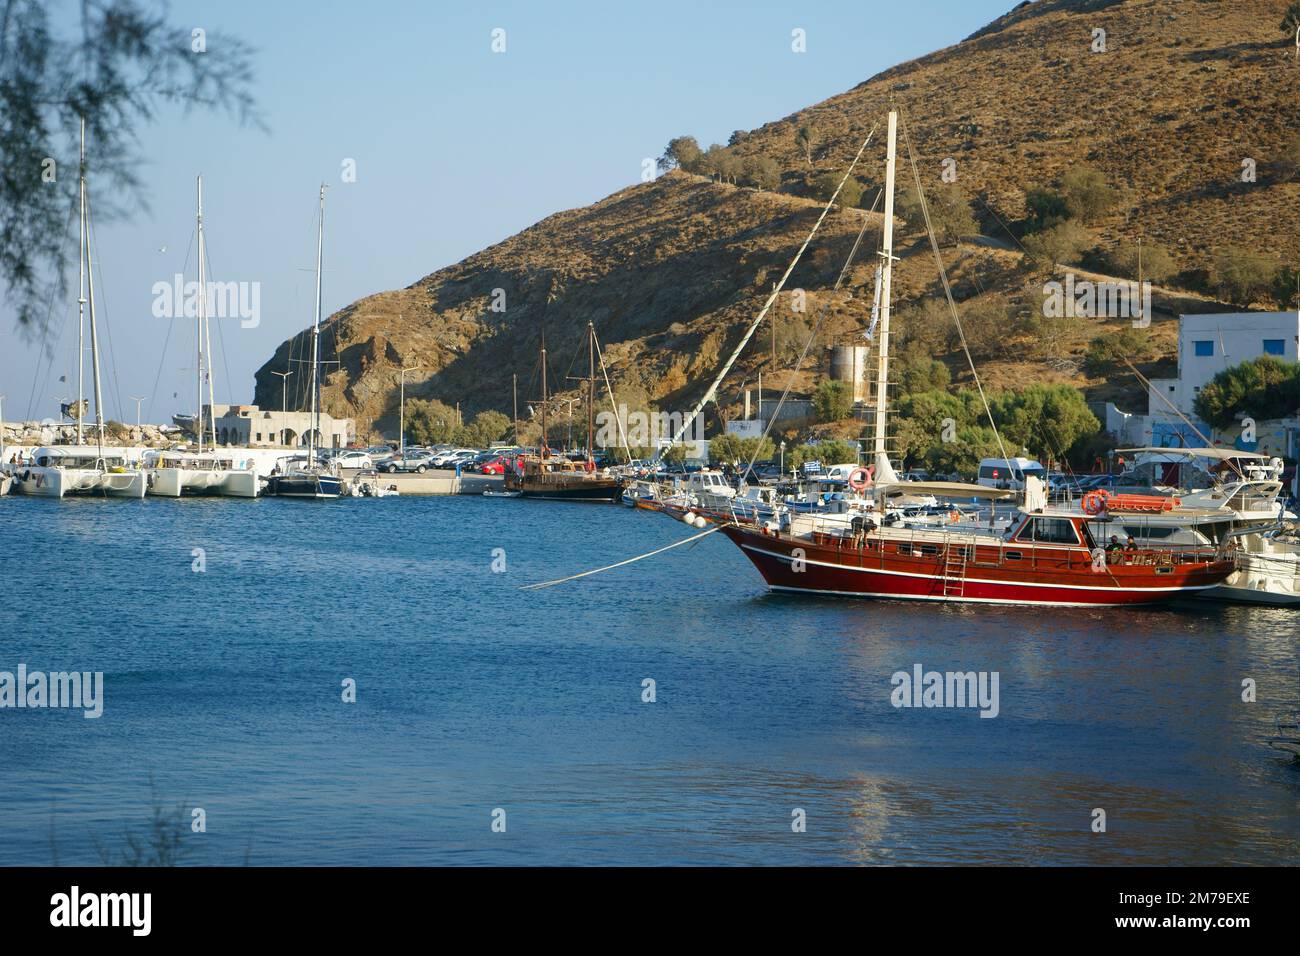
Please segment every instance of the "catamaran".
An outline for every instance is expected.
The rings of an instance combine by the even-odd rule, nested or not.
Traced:
[[[16,468],[12,491],[21,494],[61,498],[66,495],[87,494],[140,499],[144,497],[146,484],[143,472],[128,461],[126,449],[106,448],[99,355],[93,265],[90,253],[90,211],[86,172],[85,123],[83,118],[81,125],[79,185],[79,210],[80,232],[79,251],[78,398],[71,411],[76,422],[76,446],[48,446],[34,449],[29,463]],[[95,446],[84,445],[84,337],[88,308],[95,418]]]
[[[238,467],[232,452],[220,453],[215,449],[204,452],[204,434],[206,429],[215,447],[216,439],[214,389],[210,359],[211,347],[206,276],[206,249],[203,214],[203,183],[201,174],[197,179],[196,212],[198,272],[197,307],[197,412],[193,420],[198,444],[195,451],[154,451],[145,455],[148,494],[166,497],[197,495],[221,495],[249,498],[258,496],[259,481],[255,464],[245,459]],[[208,422],[203,421],[205,380],[207,385]]]
[[[344,482],[336,468],[320,461],[317,455],[317,445],[320,435],[319,352],[319,335],[321,315],[321,280],[323,248],[324,203],[326,186],[321,184],[319,194],[319,207],[314,322],[312,331],[311,394],[312,425],[308,432],[308,445],[306,457],[301,463],[288,463],[284,473],[271,475],[268,480],[267,494],[283,497],[321,499],[337,499],[344,494]]]

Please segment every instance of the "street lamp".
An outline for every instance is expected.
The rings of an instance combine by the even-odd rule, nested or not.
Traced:
[[[137,404],[137,421],[136,434],[137,440],[143,443],[141,424],[141,404],[147,397],[127,397]]]
[[[786,443],[783,439],[779,444],[780,456],[780,462],[779,466],[781,474],[784,475],[784,452],[786,448]]]
[[[404,446],[404,377],[407,372],[420,370],[420,367],[404,367],[400,369],[399,427],[399,460],[405,461]]]
[[[282,377],[282,399],[281,412],[287,411],[286,402],[287,402],[286,395],[287,378],[293,374],[292,370],[284,372],[271,372],[271,374]]]

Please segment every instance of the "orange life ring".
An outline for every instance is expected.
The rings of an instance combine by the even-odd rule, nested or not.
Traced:
[[[948,518],[950,523],[957,523],[960,519],[960,514],[955,508],[949,512]]]
[[[1107,507],[1107,503],[1111,497],[1110,492],[1104,489],[1097,489],[1087,493],[1082,500],[1082,507],[1084,512],[1091,515],[1095,515],[1105,511]]]
[[[862,491],[870,484],[871,472],[867,467],[858,466],[849,473],[848,480],[849,487],[855,491]]]

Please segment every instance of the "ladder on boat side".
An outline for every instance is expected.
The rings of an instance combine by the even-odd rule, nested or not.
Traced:
[[[966,544],[956,545],[949,543],[945,548],[945,557],[942,576],[942,594],[944,598],[954,597],[963,598],[968,556]]]

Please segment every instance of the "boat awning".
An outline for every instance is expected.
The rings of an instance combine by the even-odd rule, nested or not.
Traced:
[[[993,488],[981,485],[957,482],[928,481],[930,482],[902,482],[877,486],[876,491],[885,495],[897,494],[928,495],[947,497],[961,497],[980,498],[992,500],[1003,500],[1015,497],[1015,491]]]
[[[1119,453],[1129,453],[1148,454],[1174,457],[1200,457],[1221,461],[1231,459],[1263,459],[1267,460],[1270,456],[1264,454],[1233,449],[1202,447],[1139,447],[1133,448],[1115,449]]]

